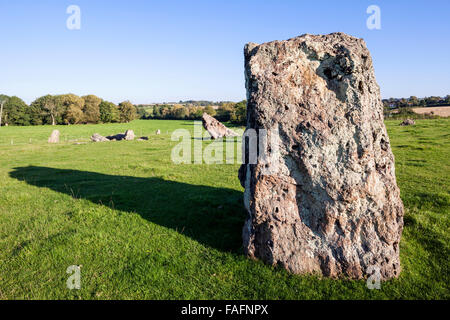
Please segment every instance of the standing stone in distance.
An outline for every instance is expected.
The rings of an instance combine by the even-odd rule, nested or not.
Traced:
[[[216,119],[206,113],[203,113],[202,120],[203,126],[208,132],[211,135],[212,139],[216,139],[224,137],[231,137],[238,136],[238,134],[228,128]]]
[[[128,141],[134,140],[135,139],[135,135],[133,130],[127,130],[124,135],[124,139]]]
[[[403,206],[395,179],[394,159],[383,119],[383,111],[379,87],[376,82],[370,54],[363,40],[339,32],[327,35],[305,35],[285,41],[275,41],[259,45],[250,43],[245,46],[245,68],[247,95],[247,129],[266,129],[269,137],[278,136],[278,153],[270,153],[274,145],[268,144],[259,151],[270,155],[264,163],[243,164],[239,172],[241,183],[245,188],[244,201],[249,214],[243,232],[244,250],[249,257],[260,259],[273,265],[279,265],[294,273],[313,273],[331,277],[366,278],[378,269],[382,280],[397,277],[400,271],[399,244],[403,226]]]
[[[161,133],[162,132],[158,129],[156,132],[156,135],[160,135]]]
[[[59,130],[53,130],[50,137],[49,136],[48,143],[59,143],[60,139],[60,134]]]

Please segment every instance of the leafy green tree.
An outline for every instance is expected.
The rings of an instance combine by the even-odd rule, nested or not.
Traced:
[[[2,125],[3,116],[4,106],[9,98],[8,96],[2,94],[1,96],[0,94],[0,128]]]
[[[232,115],[234,111],[234,105],[231,103],[222,103],[222,104],[217,110],[216,118],[220,121],[224,122],[229,121],[230,121]]]
[[[213,118],[216,114],[216,110],[212,107],[210,106],[206,106],[208,107],[205,107],[204,112],[205,112],[211,116],[213,116]]]
[[[9,125],[16,125],[21,126],[30,125],[30,114],[28,109],[28,105],[21,99],[15,96],[12,96],[4,103],[3,114],[5,121]]]
[[[158,106],[158,105],[153,108],[153,118],[158,119],[160,119],[162,115],[161,110],[161,106]]]
[[[100,120],[100,105],[102,101],[102,99],[94,95],[89,95],[81,97],[84,101],[83,114],[84,112],[84,122],[87,123],[92,123],[94,124],[99,122]]]
[[[30,117],[30,125],[42,125],[43,123],[42,111],[34,106],[33,105],[29,105],[27,109]]]
[[[184,106],[178,105],[179,106],[175,106],[172,110],[172,115],[173,119],[179,119],[181,120],[186,118],[188,114],[186,109]]]
[[[193,107],[194,110],[191,112],[190,113],[190,118],[193,120],[200,120],[202,118],[203,112],[203,108],[197,107]]]
[[[119,114],[120,122],[124,123],[125,122],[129,122],[137,118],[137,111],[135,106],[128,101],[125,101],[119,104]]]
[[[106,101],[102,101],[100,104],[99,108],[100,112],[100,121],[103,123],[109,123],[118,122],[120,119],[118,106],[111,102]]]
[[[64,115],[64,123],[67,124],[78,124],[82,123],[84,119],[84,115],[82,110],[74,105],[71,105],[67,107],[67,108]]]
[[[146,108],[145,110],[144,119],[149,119],[153,118],[153,112],[154,108]]]
[[[244,100],[240,102],[236,104],[235,103],[234,110],[231,116],[230,121],[236,124],[245,125],[246,123],[246,104],[247,104],[246,100]]]
[[[37,111],[40,116],[42,123],[55,125],[58,123],[62,123],[62,115],[64,112],[64,110],[60,104],[58,104],[55,97],[51,95],[48,95],[37,98],[35,101],[33,101],[31,105],[32,109]]]
[[[137,117],[140,119],[145,119],[146,115],[146,109],[143,107],[139,107],[135,108],[137,109]]]
[[[84,115],[82,110],[84,106],[84,100],[78,96],[73,94],[65,94],[54,97],[59,109],[63,110],[62,123],[67,124],[78,124],[84,122]]]
[[[45,111],[43,106],[45,102],[44,101],[46,96],[42,97],[40,97],[33,101],[30,105],[30,109],[32,110],[33,114],[34,124],[44,124],[46,123],[46,119],[47,112]]]
[[[417,106],[419,105],[419,101],[417,97],[415,96],[411,96],[409,99],[409,105],[412,106]]]
[[[51,97],[50,99],[45,100],[44,110],[46,110],[51,119],[51,123],[52,125],[56,125],[57,123],[61,123],[62,119],[61,113],[62,114],[64,110],[58,105],[55,98]]]
[[[437,105],[441,99],[441,98],[436,96],[433,96],[425,98],[426,100],[427,106],[430,106]]]
[[[193,120],[195,119],[195,113],[197,108],[193,106],[188,106],[187,109],[187,118]]]
[[[170,119],[171,117],[171,112],[172,106],[167,105],[163,105],[160,110],[161,112],[161,118],[164,119]]]

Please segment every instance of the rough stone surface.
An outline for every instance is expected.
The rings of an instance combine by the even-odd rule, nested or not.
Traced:
[[[216,139],[226,137],[230,137],[237,136],[237,133],[229,129],[215,118],[211,116],[206,113],[203,113],[202,120],[203,126],[208,132],[211,135],[212,139]]]
[[[248,43],[245,48],[245,60],[247,99],[247,129],[268,129],[268,141],[278,141],[279,151],[270,153],[274,145],[269,143],[259,151],[268,154],[265,163],[243,164],[239,172],[241,183],[245,188],[244,201],[249,214],[243,232],[244,249],[247,255],[274,265],[279,265],[294,273],[315,273],[331,277],[366,278],[379,268],[382,280],[397,277],[400,271],[399,245],[403,224],[403,206],[395,179],[394,159],[383,119],[383,109],[378,86],[376,82],[370,54],[363,40],[340,33],[325,35],[305,35],[285,41],[276,41],[259,45]]]
[[[60,139],[60,134],[59,130],[53,130],[50,137],[49,136],[48,143],[59,143]]]
[[[105,142],[110,141],[110,140],[104,137],[97,133],[96,133],[91,136],[91,141],[96,142]]]
[[[400,125],[402,126],[415,125],[415,121],[411,119],[405,119]]]

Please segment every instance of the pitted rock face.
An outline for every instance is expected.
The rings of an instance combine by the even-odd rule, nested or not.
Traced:
[[[236,133],[230,129],[229,129],[219,121],[213,117],[206,113],[203,113],[202,118],[202,122],[204,129],[208,131],[208,132],[211,136],[212,139],[217,139],[225,137],[232,137],[237,136],[237,133]]]
[[[274,265],[280,265],[294,273],[316,273],[332,277],[365,278],[378,268],[382,279],[397,277],[400,271],[399,245],[403,224],[403,206],[395,177],[394,160],[384,122],[379,87],[376,82],[370,54],[363,40],[340,33],[325,35],[305,35],[285,41],[276,41],[259,45],[250,43],[245,46],[245,65],[247,96],[247,129],[266,129],[269,136],[278,135],[279,152],[270,155],[264,163],[242,165],[239,176],[245,190],[244,201],[249,214],[243,232],[244,247],[247,255]],[[269,144],[259,151],[269,154],[273,147]]]

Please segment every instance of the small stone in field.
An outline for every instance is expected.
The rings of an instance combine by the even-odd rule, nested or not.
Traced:
[[[161,133],[162,132],[158,129],[156,132],[156,135],[160,135]]]
[[[53,130],[50,137],[49,136],[48,143],[59,143],[60,135],[60,134],[59,130]]]
[[[110,141],[110,140],[104,137],[97,133],[96,132],[93,136],[92,134],[91,140],[94,142],[105,142]]]
[[[401,124],[400,122],[400,125],[403,126],[415,125],[415,121],[412,119],[408,119],[404,120]]]

